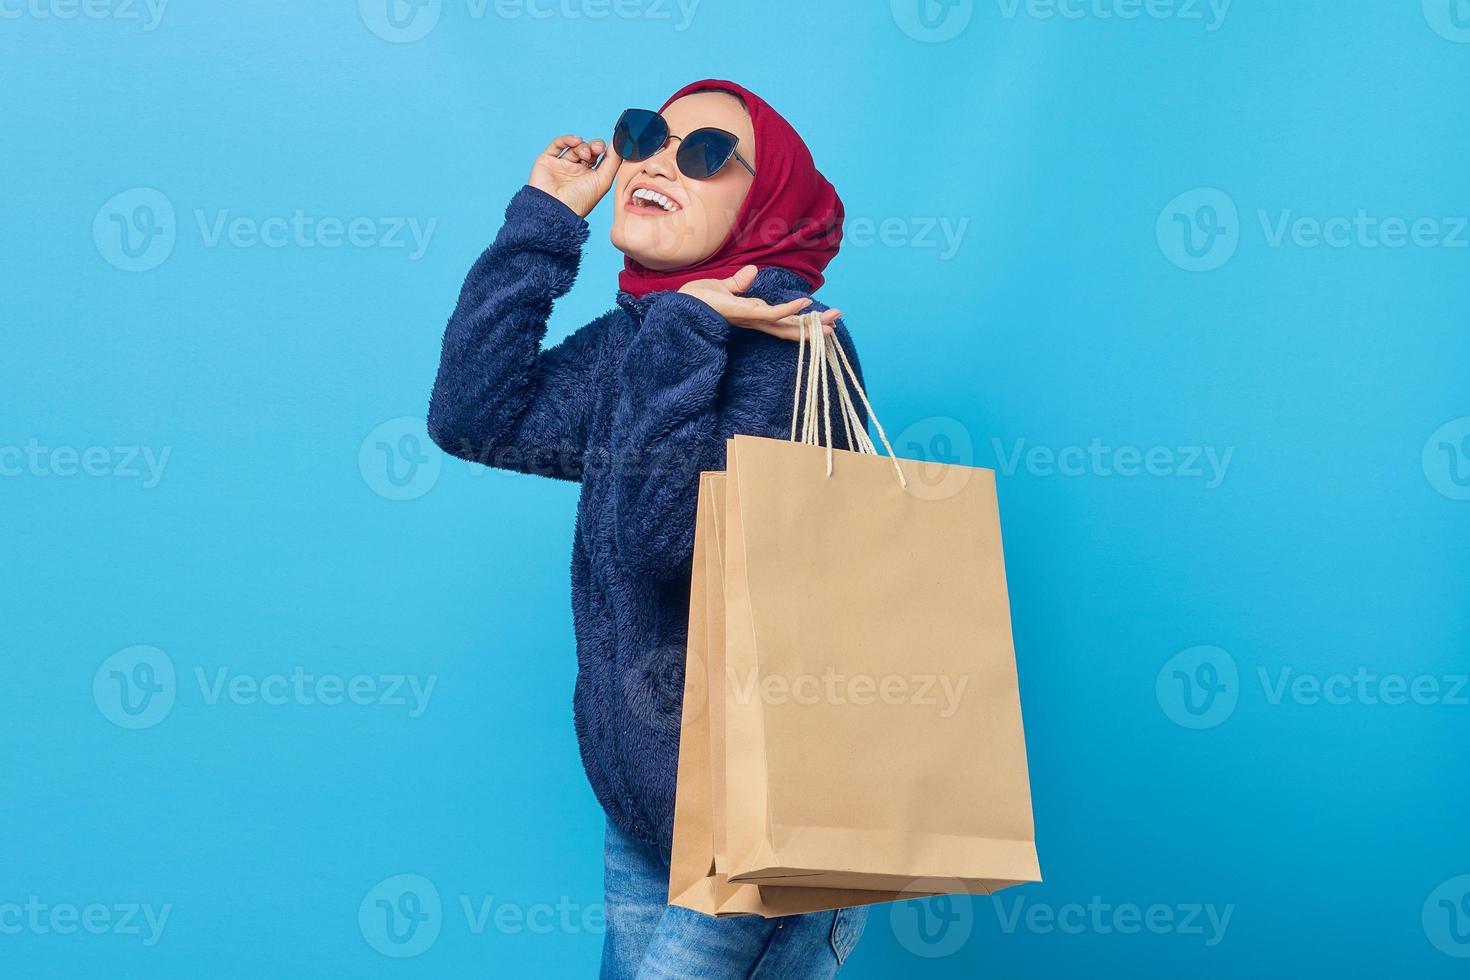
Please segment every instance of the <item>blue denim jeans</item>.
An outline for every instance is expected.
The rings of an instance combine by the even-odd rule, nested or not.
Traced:
[[[604,980],[818,980],[834,977],[863,932],[867,908],[853,908],[772,919],[749,916],[719,919],[667,903],[669,854],[633,839],[608,822],[605,847],[606,931],[600,977]]]

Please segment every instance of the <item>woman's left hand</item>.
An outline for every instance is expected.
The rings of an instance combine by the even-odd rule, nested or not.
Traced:
[[[747,265],[726,279],[704,279],[691,281],[680,288],[678,292],[696,297],[707,304],[734,326],[758,330],[784,339],[797,340],[800,336],[799,315],[814,302],[809,298],[802,298],[778,305],[772,305],[760,299],[741,295],[751,287],[757,272],[757,266]],[[820,313],[825,333],[833,333],[833,325],[841,315],[839,310],[833,309]]]

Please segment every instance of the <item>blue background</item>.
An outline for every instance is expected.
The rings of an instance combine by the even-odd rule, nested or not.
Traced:
[[[475,470],[416,439],[455,291],[541,147],[562,131],[605,136],[617,114],[704,75],[735,77],[793,120],[846,200],[852,232],[821,296],[848,312],[880,415],[906,452],[996,466],[1033,447],[1166,447],[1169,463],[1129,477],[1105,460],[1060,472],[1035,455],[1001,472],[1002,505],[1044,884],[950,905],[940,946],[914,939],[912,906],[876,909],[846,976],[1463,976],[1470,953],[1470,861],[1466,691],[1451,691],[1470,666],[1470,383],[1470,235],[1449,219],[1470,213],[1464,163],[1470,148],[1470,10],[1444,3],[1238,3],[1223,18],[1180,0],[1127,20],[1128,0],[1089,0],[1076,18],[997,0],[930,7],[927,28],[913,0],[820,5],[702,0],[687,23],[672,3],[635,2],[597,19],[583,2],[486,10],[447,0],[395,31],[373,2],[170,3],[154,26],[142,6],[65,19],[66,0],[7,0],[0,24],[0,111],[5,137],[0,452],[6,622],[0,702],[0,974],[19,977],[590,976],[599,952],[601,818],[576,757],[570,702],[574,665],[567,582],[575,487]],[[428,705],[261,703],[202,691],[224,668],[231,675],[435,676]],[[381,881],[406,872],[428,879],[444,902],[437,939],[411,959],[380,955],[357,912]],[[46,904],[171,906],[163,936],[42,932],[2,913],[32,895]],[[1313,248],[1271,231],[1278,221],[1359,213],[1438,221],[1440,245],[1389,248],[1366,232]],[[207,234],[221,214],[260,221],[296,213],[365,224],[386,245],[325,247],[320,236],[241,246]],[[139,644],[177,672],[156,725],[127,730],[108,659]],[[1065,931],[1043,917],[1087,905],[1231,908],[1227,930],[1121,933],[1111,911]],[[1273,690],[1283,670],[1323,680],[1360,672],[1437,678],[1434,703],[1379,704],[1371,683],[1332,704]],[[554,313],[553,340],[610,307],[618,263],[599,210],[578,285]],[[460,901],[571,908],[570,927],[473,929]],[[393,218],[435,222],[424,254],[391,245]],[[1232,453],[1221,481],[1190,472],[1189,446]],[[96,451],[92,477],[26,445]],[[125,447],[170,454],[154,486]]]

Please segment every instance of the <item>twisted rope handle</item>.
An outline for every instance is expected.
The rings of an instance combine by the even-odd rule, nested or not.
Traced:
[[[831,389],[828,376],[835,380],[842,423],[848,445],[863,454],[879,455],[851,397],[848,385],[857,393],[893,464],[901,486],[907,488],[906,477],[844,349],[835,334],[828,338],[823,328],[820,313],[802,314],[799,320],[798,356],[793,401],[790,440],[810,445],[826,445],[826,474],[832,475],[833,445],[831,429]],[[825,444],[818,433],[817,419],[820,414],[825,434]],[[801,399],[803,366],[805,361],[806,399]],[[802,420],[798,439],[798,414]],[[810,342],[811,354],[807,357],[807,347]]]

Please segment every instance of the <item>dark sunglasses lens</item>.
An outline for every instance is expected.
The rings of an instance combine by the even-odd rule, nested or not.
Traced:
[[[715,129],[700,129],[689,134],[680,144],[677,155],[677,160],[681,173],[693,179],[707,179],[715,175],[730,159],[735,152],[736,138],[731,134]]]
[[[649,158],[658,152],[666,142],[668,134],[667,125],[659,114],[650,110],[628,109],[620,117],[615,127],[613,137],[613,148],[624,160],[639,161]]]

